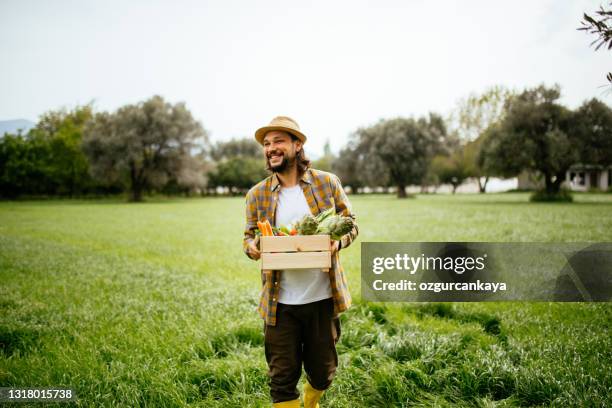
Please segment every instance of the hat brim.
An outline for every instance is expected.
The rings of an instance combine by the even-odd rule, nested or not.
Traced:
[[[266,134],[271,131],[277,130],[286,132],[291,134],[295,136],[300,139],[302,143],[305,143],[307,139],[304,134],[294,129],[282,126],[266,126],[257,130],[255,134],[255,138],[257,142],[263,145],[263,140]]]

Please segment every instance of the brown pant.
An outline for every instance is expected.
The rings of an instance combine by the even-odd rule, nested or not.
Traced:
[[[319,301],[302,305],[294,305],[278,304],[276,326],[267,326],[264,322],[265,345],[265,354],[269,368],[268,372],[271,396],[274,403],[298,399],[300,395],[297,386],[301,375],[303,363],[308,381],[315,389],[324,390],[331,385],[338,363],[338,359],[335,346],[341,334],[339,318],[333,318],[333,299],[329,298]]]

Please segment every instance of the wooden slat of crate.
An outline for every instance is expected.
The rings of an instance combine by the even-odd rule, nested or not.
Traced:
[[[306,236],[261,236],[261,244],[262,252],[266,253],[279,252],[297,252],[320,251],[329,251],[330,247],[330,235],[308,235]]]
[[[267,270],[279,270],[313,268],[319,268],[327,270],[331,267],[331,260],[330,251],[319,251],[317,252],[293,252],[289,253],[285,252],[273,253],[262,253],[262,269]]]

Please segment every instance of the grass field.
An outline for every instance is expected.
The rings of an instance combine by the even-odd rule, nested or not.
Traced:
[[[258,264],[246,258],[241,250],[244,209],[243,198],[213,198],[205,199],[157,199],[141,204],[127,204],[118,200],[2,202],[0,210],[0,386],[66,386],[75,389],[82,406],[155,406],[248,407],[269,405],[261,321],[256,312],[260,282]],[[361,229],[358,243],[340,252],[356,305],[342,315],[342,336],[339,344],[340,366],[333,386],[324,396],[321,407],[469,406],[490,407],[523,406],[612,406],[612,304],[511,303],[423,304],[363,304],[359,299],[360,241],[472,241],[527,242],[612,241],[612,194],[578,195],[572,204],[529,204],[526,193],[457,196],[427,195],[405,201],[388,196],[350,197]]]

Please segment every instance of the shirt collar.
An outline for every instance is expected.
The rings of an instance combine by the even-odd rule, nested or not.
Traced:
[[[307,169],[299,181],[307,184],[311,184],[312,183],[312,179],[311,170]],[[278,179],[277,173],[272,174],[271,185],[271,191],[275,191],[280,185],[280,183]]]

